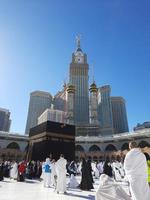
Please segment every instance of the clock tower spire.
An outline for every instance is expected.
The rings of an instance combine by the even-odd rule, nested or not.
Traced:
[[[75,37],[77,38],[76,39],[77,49],[80,49],[80,45],[81,35],[79,35]]]
[[[88,69],[87,58],[86,54],[82,52],[80,38],[80,36],[77,36],[76,39],[76,43],[77,47],[75,51],[72,55],[72,61],[70,65],[70,74],[69,72],[70,79],[69,83],[75,87],[75,99],[74,103],[75,115],[74,120],[75,118],[75,125],[78,125],[83,124],[81,125],[88,124],[89,122],[89,94],[88,87],[89,89],[88,80]]]
[[[77,36],[76,39],[76,47],[77,47],[75,51],[72,55],[72,63],[82,64],[87,63],[87,61],[86,54],[83,53],[81,47],[81,36]]]

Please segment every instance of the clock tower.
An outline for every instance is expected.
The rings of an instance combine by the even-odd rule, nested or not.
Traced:
[[[87,55],[84,53],[83,52],[80,45],[80,39],[79,35],[76,39],[76,44],[77,46],[75,51],[72,55],[72,61],[70,65],[69,81],[75,88],[75,92],[74,109],[74,115],[75,125],[81,125],[88,124],[89,122],[89,86],[88,82],[89,80],[88,73],[89,67],[87,61]]]

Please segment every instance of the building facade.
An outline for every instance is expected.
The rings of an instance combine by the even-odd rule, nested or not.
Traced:
[[[41,91],[35,91],[30,94],[30,98],[28,112],[26,127],[25,134],[29,134],[29,132],[30,128],[31,128],[37,125],[38,121],[38,118],[46,109],[51,107],[52,101],[52,97],[50,93]]]
[[[116,134],[109,136],[93,136],[94,132],[90,135],[80,136],[76,136],[75,141],[76,159],[79,160],[83,157],[87,157],[95,161],[101,160],[103,158],[108,155],[110,156],[121,155],[125,155],[128,151],[128,143],[133,140],[137,142],[138,146],[144,151],[142,152],[147,152],[150,156],[150,128],[144,128],[146,129],[139,130],[135,132],[129,132],[120,134]],[[36,139],[38,143],[40,141],[38,137],[36,138],[29,139],[28,135],[21,135],[16,133],[12,133],[4,132],[0,131],[0,160],[16,160],[20,161],[24,159],[27,159],[27,152],[29,152],[29,144],[32,144],[35,140]],[[52,140],[56,141],[56,137],[51,137],[51,141]],[[61,128],[65,128],[64,124],[62,124]],[[41,153],[39,148],[38,151]],[[89,130],[88,128],[87,131]]]
[[[77,47],[76,51],[72,54],[72,61],[70,65],[69,80],[70,78],[69,83],[72,84],[75,88],[75,100],[74,104],[75,120],[75,124],[78,125],[88,124],[89,122],[89,75],[88,77],[89,66],[87,62],[87,58],[86,54],[83,53],[81,48],[80,45],[80,41],[78,38],[77,43]]]
[[[10,113],[9,110],[2,108],[0,108],[0,131],[4,131],[9,132],[11,123],[10,117]]]
[[[66,99],[66,83],[64,83],[63,88],[60,92],[59,90],[56,95],[54,95],[53,101],[54,109],[59,110],[66,111],[67,104]]]
[[[113,121],[114,133],[128,132],[129,131],[127,117],[125,102],[124,98],[122,97],[111,97],[112,113],[113,117]]]
[[[80,136],[76,137],[76,159],[79,160],[83,157],[87,157],[92,160],[97,161],[103,159],[107,156],[117,156],[115,155],[125,156],[129,149],[128,145],[130,141],[136,141],[138,145],[142,150],[143,152],[147,152],[150,156],[150,128],[146,128],[148,129],[139,130],[135,132],[129,132],[120,134],[116,134],[109,136],[95,136]]]
[[[98,90],[98,117],[100,124],[101,127],[101,131],[103,135],[109,135],[113,134],[113,122],[112,109],[110,97],[111,93],[111,89],[109,85],[107,85],[100,87]]]
[[[139,123],[136,125],[137,126],[133,128],[134,131],[141,130],[141,129],[150,128],[150,121],[148,121],[141,124]]]
[[[16,133],[12,133],[1,131],[0,132],[0,160],[8,160],[12,161],[14,160],[21,161],[26,159],[26,154],[27,152],[29,139],[27,135],[23,135]]]

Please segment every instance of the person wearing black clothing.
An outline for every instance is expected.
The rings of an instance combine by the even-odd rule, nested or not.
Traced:
[[[90,162],[88,162],[84,159],[86,158],[83,158],[82,163],[82,170],[81,168],[82,174],[81,181],[80,186],[79,184],[80,189],[85,190],[89,190],[93,189],[92,179],[91,168]]]
[[[26,178],[31,179],[33,178],[33,166],[31,161],[27,164],[26,171]]]
[[[8,178],[10,174],[10,162],[9,161],[5,161],[3,167],[3,173],[4,177],[7,177]]]
[[[36,178],[38,178],[39,179],[42,173],[42,167],[40,161],[37,161],[36,166],[37,170],[36,168]]]
[[[91,160],[88,160],[87,162],[87,166],[89,170],[91,178],[92,183],[94,183],[93,176],[92,175],[92,171]]]
[[[3,164],[5,163],[0,163],[0,180],[1,182],[4,178],[3,173]]]
[[[109,157],[106,157],[106,158],[103,168],[103,173],[109,175],[107,176],[112,177],[113,176],[112,169]]]

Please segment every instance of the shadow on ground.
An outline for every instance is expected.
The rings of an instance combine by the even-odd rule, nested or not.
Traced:
[[[78,197],[83,199],[94,200],[95,200],[95,199],[94,195],[88,195],[88,197],[83,195],[80,195],[72,193],[67,193],[67,196]]]

